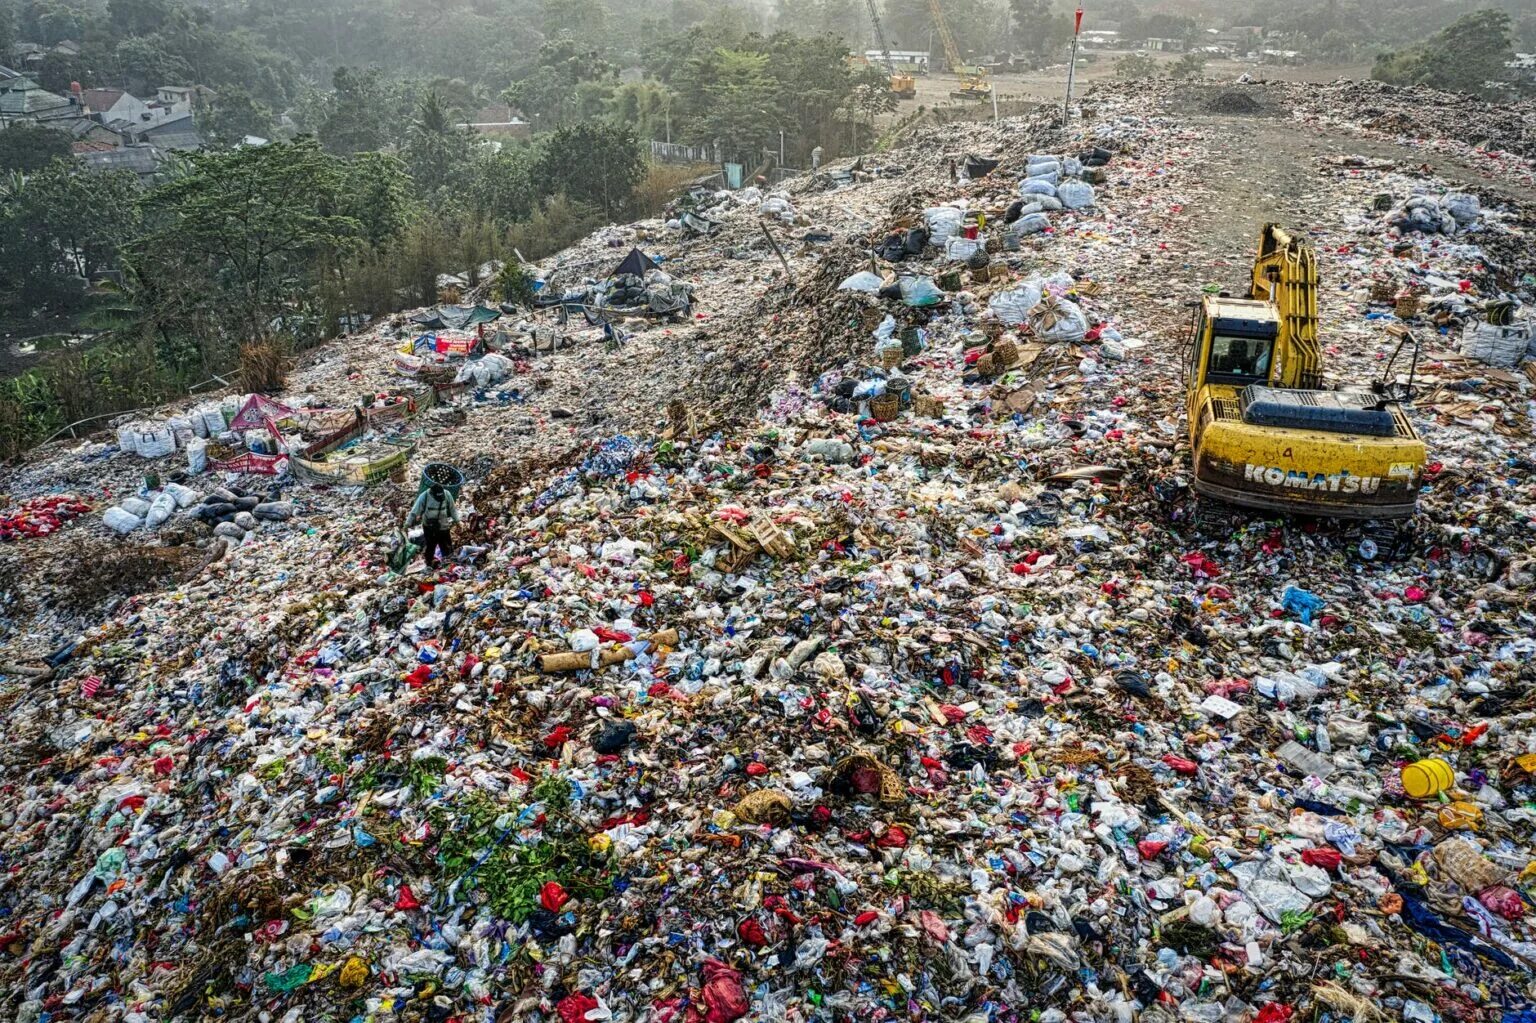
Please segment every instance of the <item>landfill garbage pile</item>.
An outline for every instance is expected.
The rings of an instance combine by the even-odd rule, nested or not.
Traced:
[[[290,487],[300,522],[243,534],[217,559],[79,617],[32,593],[5,625],[0,1000],[15,1020],[730,1021],[907,1019],[979,1022],[1524,1021],[1536,994],[1536,661],[1536,483],[1530,377],[1465,357],[1429,299],[1461,301],[1461,318],[1532,285],[1487,264],[1490,241],[1530,229],[1524,211],[1459,179],[1420,183],[1479,195],[1479,232],[1452,236],[1383,229],[1374,202],[1400,171],[1312,160],[1302,194],[1325,284],[1319,305],[1330,383],[1382,374],[1398,325],[1426,335],[1408,414],[1432,453],[1413,530],[1397,534],[1196,506],[1186,480],[1181,363],[1189,299],[1247,280],[1258,209],[1230,207],[1233,153],[1222,128],[1146,112],[1140,96],[1108,89],[1068,132],[1040,120],[931,128],[889,156],[900,176],[834,168],[786,187],[803,237],[775,252],[759,203],[721,203],[713,232],[690,237],[658,220],[606,229],[545,266],[612,265],[614,247],[670,237],[669,272],[699,283],[691,322],[639,332],[616,356],[589,345],[511,358],[511,377],[458,397],[462,419],[402,426],[419,440],[403,484]],[[104,509],[145,493],[146,458],[96,441],[41,452],[0,485],[20,502],[58,489]],[[441,462],[464,466],[462,550],[444,569],[389,568],[401,511]],[[330,345],[292,375],[295,394],[380,393],[395,338],[382,328]],[[196,491],[179,518],[236,516],[272,482],[216,473],[178,483]],[[107,534],[90,514],[0,551],[7,586],[71,536]],[[1008,211],[1038,201],[1051,226],[1009,240]],[[997,166],[962,181],[948,167],[972,152]],[[166,524],[113,542],[160,551]],[[1060,198],[1070,184],[1093,189],[1086,204]]]

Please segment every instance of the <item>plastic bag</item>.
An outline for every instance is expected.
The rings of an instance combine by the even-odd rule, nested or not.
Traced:
[[[1092,186],[1083,182],[1075,181],[1070,181],[1062,184],[1056,191],[1056,196],[1062,203],[1065,208],[1075,210],[1093,206],[1096,198],[1095,192]]]
[[[164,488],[164,493],[172,498],[178,508],[186,508],[196,503],[201,499],[199,494],[190,488],[174,483],[167,483]]]
[[[984,236],[973,239],[957,236],[953,236],[947,240],[945,247],[946,259],[952,262],[966,262],[978,252],[985,252],[986,242]]]
[[[161,457],[174,453],[176,446],[175,436],[169,426],[159,423],[144,422],[136,425],[134,442],[136,451],[141,457],[150,458]]]
[[[1040,303],[1043,292],[1043,288],[1038,280],[1029,280],[1011,289],[997,293],[992,298],[989,305],[990,310],[1004,323],[1012,326],[1022,324],[1028,320],[1030,310]]]
[[[1465,228],[1476,224],[1480,216],[1481,209],[1478,197],[1470,193],[1460,192],[1452,192],[1446,194],[1441,201],[1443,208],[1452,215],[1458,226]]]
[[[168,493],[161,493],[155,497],[145,517],[145,524],[152,529],[157,528],[171,517],[177,506],[175,498]]]
[[[1038,195],[1056,196],[1057,191],[1056,185],[1044,179],[1033,178],[1025,181],[1020,185],[1020,192],[1021,196]]]
[[[126,534],[142,526],[144,522],[142,518],[120,507],[115,506],[107,509],[103,515],[103,521],[108,527],[121,534]]]
[[[964,220],[964,212],[957,207],[942,206],[924,209],[924,220],[929,232],[929,244],[942,245],[951,236],[958,232]]]
[[[843,280],[837,288],[841,291],[853,291],[873,294],[881,290],[884,285],[882,278],[878,275],[870,271],[860,271]]]
[[[1050,227],[1050,220],[1044,212],[1031,212],[1022,216],[1009,227],[1009,232],[1016,238],[1039,233]]]
[[[1037,335],[1046,340],[1060,342],[1074,343],[1083,340],[1088,330],[1087,316],[1080,307],[1067,299],[1058,299],[1038,314],[1031,321]]]
[[[120,504],[121,508],[131,514],[141,518],[148,514],[151,506],[150,501],[145,500],[135,497],[130,497],[124,499]]]
[[[207,467],[208,460],[207,453],[208,441],[199,437],[194,437],[188,444],[186,448],[188,471],[194,474],[203,472]]]
[[[924,307],[938,304],[943,301],[945,295],[930,277],[905,277],[901,279],[900,288],[902,299],[906,305],[914,307]]]
[[[398,532],[394,546],[389,555],[387,562],[390,569],[397,573],[403,573],[421,548],[410,541],[404,532]]]

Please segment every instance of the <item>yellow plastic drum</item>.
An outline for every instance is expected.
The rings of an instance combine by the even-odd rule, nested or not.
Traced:
[[[1438,758],[1427,758],[1403,767],[1400,773],[1401,779],[1405,792],[1411,797],[1417,799],[1431,798],[1452,788],[1455,782],[1453,770],[1448,763]]]

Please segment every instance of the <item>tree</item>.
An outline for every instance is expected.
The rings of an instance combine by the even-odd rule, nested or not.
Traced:
[[[375,67],[364,69],[345,67],[336,68],[332,78],[334,91],[327,114],[319,127],[319,136],[328,152],[343,155],[377,150],[382,147],[385,137],[384,112],[383,108],[384,90],[380,82],[381,72]]]
[[[894,111],[897,105],[896,97],[891,90],[889,73],[883,69],[872,66],[861,66],[852,75],[852,90],[848,102],[852,122],[872,124],[878,115]]]
[[[1072,36],[1072,18],[1067,13],[1056,13],[1050,0],[1010,0],[1013,47],[1041,60],[1069,43]]]
[[[1178,80],[1188,80],[1200,78],[1203,74],[1207,61],[1206,55],[1197,51],[1183,53],[1180,58],[1168,66],[1167,73],[1170,78]]]
[[[160,36],[133,36],[121,40],[114,52],[114,59],[131,92],[151,92],[163,85],[188,83],[193,77],[191,65]]]
[[[147,283],[149,298],[179,320],[191,319],[211,326],[212,342],[227,349],[235,342],[266,337],[285,308],[312,286],[317,260],[324,252],[341,250],[360,233],[360,223],[343,213],[341,166],[308,137],[292,142],[197,154],[188,176],[157,186],[144,201],[149,230],[136,240],[130,255],[139,278]]]
[[[1372,78],[1397,85],[1418,85],[1488,97],[1496,96],[1507,89],[1507,62],[1513,58],[1510,16],[1502,10],[1483,9],[1462,17],[1420,45],[1404,51],[1384,53],[1378,57],[1372,71]]]
[[[645,173],[645,163],[636,139],[627,128],[599,122],[584,122],[559,128],[545,143],[535,166],[535,180],[545,183],[547,194],[561,192],[574,201],[595,205],[610,219],[627,204],[634,189]]]
[[[31,173],[42,169],[57,159],[67,160],[72,156],[71,137],[63,131],[26,121],[20,121],[0,130],[0,174],[16,171]]]
[[[534,210],[539,195],[533,180],[535,155],[531,147],[505,145],[498,149],[486,146],[477,149],[465,173],[462,188],[463,203],[469,209],[481,212],[495,223],[504,226],[528,217]]]
[[[686,135],[693,142],[706,144],[719,140],[731,151],[745,152],[776,144],[780,125],[777,106],[783,96],[769,71],[770,60],[767,54],[738,49],[716,49],[693,59],[678,75],[678,91],[689,114]]]
[[[185,6],[178,0],[109,0],[107,7],[111,27],[118,36],[145,36],[184,28],[190,20]]]
[[[1115,62],[1114,67],[1116,77],[1125,80],[1136,80],[1149,78],[1155,75],[1157,68],[1157,63],[1152,57],[1143,55],[1131,54],[1120,58]]]
[[[216,99],[200,122],[213,140],[226,145],[238,144],[249,135],[270,140],[275,132],[276,122],[272,111],[254,99],[247,90],[237,87],[226,87],[218,92]]]
[[[607,32],[607,24],[610,12],[602,0],[542,0],[542,28],[547,37],[603,39]]]
[[[410,131],[404,154],[406,165],[412,177],[425,195],[432,195],[456,185],[472,153],[473,140],[467,129],[461,128],[454,120],[451,113],[436,92],[428,92],[418,107],[417,116]]]
[[[31,176],[12,171],[0,203],[0,289],[15,292],[6,296],[8,303],[24,303],[28,309],[56,303],[70,306],[82,297],[84,283],[100,271],[115,265],[118,243],[136,229],[136,201],[139,190],[136,177],[128,172],[92,173],[57,160]]]
[[[413,182],[401,160],[391,155],[380,153],[359,153],[341,164],[340,213],[358,224],[357,238],[366,249],[377,250],[399,237],[409,225],[415,212],[412,194]]]
[[[599,115],[617,83],[617,69],[593,50],[583,50],[568,36],[541,45],[533,70],[504,91],[503,100],[526,115],[538,128],[556,127],[570,120],[586,120]]]

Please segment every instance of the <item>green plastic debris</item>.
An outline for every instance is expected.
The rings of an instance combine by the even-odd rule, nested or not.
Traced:
[[[276,992],[290,992],[308,982],[313,972],[313,965],[306,963],[301,963],[279,973],[271,973],[264,975],[263,980],[269,990]]]

